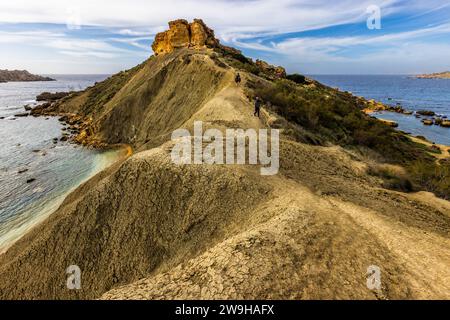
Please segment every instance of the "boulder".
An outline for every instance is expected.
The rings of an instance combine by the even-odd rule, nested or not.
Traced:
[[[417,114],[425,116],[434,116],[435,114],[435,112],[427,110],[420,110],[416,112]]]
[[[36,101],[56,101],[65,97],[71,94],[73,92],[59,92],[53,93],[47,92],[43,92],[36,97]]]
[[[382,119],[378,119],[382,122],[387,125],[391,127],[396,128],[399,126],[397,122],[389,120]]]
[[[181,20],[177,20],[169,22],[169,30],[167,33],[167,39],[169,43],[172,48],[178,48],[185,47],[189,46],[190,42],[190,28],[189,23],[185,20],[179,19]]]
[[[262,60],[256,60],[256,64],[259,69],[264,73],[270,76],[272,76],[276,78],[286,78],[287,74],[286,75],[286,71],[283,67],[279,66],[273,66]]]

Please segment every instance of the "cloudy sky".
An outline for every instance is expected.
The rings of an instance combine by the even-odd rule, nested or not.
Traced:
[[[179,18],[191,19],[200,17],[214,30],[222,43],[239,48],[247,55],[254,58],[260,57],[272,63],[286,66],[289,72],[298,72],[308,74],[403,74],[433,72],[450,70],[450,0],[234,0],[72,0],[15,0],[0,2],[0,69],[27,69],[32,72],[41,74],[70,73],[110,74],[136,65],[152,54],[151,45],[155,34],[166,29],[167,21]],[[367,19],[373,25],[374,5],[381,9],[381,29],[368,28]]]

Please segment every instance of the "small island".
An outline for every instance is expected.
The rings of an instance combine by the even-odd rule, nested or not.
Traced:
[[[418,79],[450,79],[450,71],[444,71],[446,72],[428,74],[425,74],[414,76]]]
[[[55,81],[55,79],[50,78],[37,75],[34,75],[25,70],[0,70],[0,83],[9,82],[24,82],[45,81]]]

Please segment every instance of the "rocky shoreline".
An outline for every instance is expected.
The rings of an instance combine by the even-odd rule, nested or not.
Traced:
[[[375,112],[390,112],[397,113],[410,116],[413,115],[417,118],[420,119],[423,124],[428,126],[432,125],[436,125],[440,126],[444,128],[450,128],[450,121],[447,115],[443,115],[437,114],[433,111],[427,110],[421,110],[415,111],[405,110],[399,103],[395,106],[383,104],[372,99],[366,102],[366,108],[362,111],[367,114],[371,114]],[[393,127],[398,127],[398,125],[395,121],[391,121],[383,120],[387,124]]]
[[[46,102],[31,109],[29,115],[36,117],[45,116],[53,116],[60,117],[59,121],[64,124],[63,133],[60,141],[68,141],[88,147],[99,149],[109,149],[115,146],[111,146],[94,138],[93,138],[95,131],[92,118],[85,118],[77,114],[71,113],[62,113],[58,111],[58,103],[62,102],[66,98],[71,96],[75,92],[71,92],[63,93],[65,92],[52,93],[44,92],[35,99],[38,101],[44,101]]]

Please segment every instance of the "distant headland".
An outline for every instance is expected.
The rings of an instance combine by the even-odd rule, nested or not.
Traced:
[[[55,79],[50,78],[37,75],[34,75],[25,70],[0,70],[0,83],[3,82],[21,82],[42,81],[55,81]]]
[[[450,71],[447,71],[439,73],[423,74],[415,76],[415,78],[422,79],[450,79]]]

